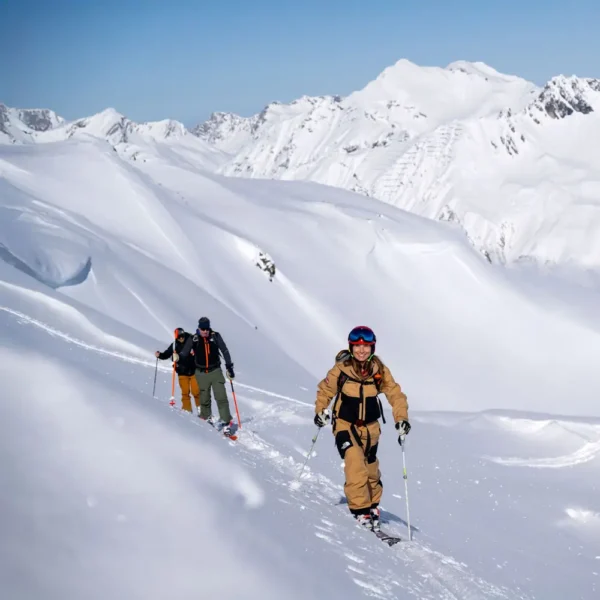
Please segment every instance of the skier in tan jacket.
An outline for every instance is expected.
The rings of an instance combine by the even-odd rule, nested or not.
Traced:
[[[359,326],[351,331],[348,338],[349,350],[340,352],[336,358],[336,364],[318,385],[316,404],[315,424],[320,427],[325,426],[330,417],[328,407],[335,396],[332,414],[332,425],[336,446],[344,462],[346,480],[344,489],[350,511],[361,525],[378,531],[380,512],[378,507],[382,494],[382,486],[377,453],[379,437],[381,432],[379,420],[382,415],[382,406],[377,394],[382,391],[391,405],[396,428],[401,436],[407,435],[411,428],[408,418],[407,398],[389,370],[375,354],[376,335],[369,327]]]

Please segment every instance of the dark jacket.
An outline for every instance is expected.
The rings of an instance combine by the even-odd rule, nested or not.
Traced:
[[[193,349],[196,368],[206,373],[213,371],[221,366],[220,352],[224,356],[226,369],[234,368],[229,351],[223,339],[219,333],[211,329],[208,337],[204,338],[198,332],[193,339]]]
[[[193,336],[189,333],[185,332],[184,335],[184,342],[175,341],[175,352],[179,355],[179,359],[176,365],[176,371],[178,375],[190,376],[195,374],[195,361],[192,353],[193,343]],[[157,357],[161,360],[164,360],[172,357],[173,353],[173,344],[170,344],[168,348]]]

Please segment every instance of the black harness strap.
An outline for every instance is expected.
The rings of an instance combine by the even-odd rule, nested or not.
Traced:
[[[355,425],[353,423],[350,427],[350,430],[358,445],[365,453],[366,455],[366,450],[364,450],[364,446]]]
[[[384,424],[386,423],[386,421],[384,413],[382,404],[381,400],[378,395],[377,398],[379,404],[381,416]]]
[[[374,383],[379,394],[382,384],[382,377],[381,373],[376,373],[371,380],[359,380],[351,377],[343,371],[341,371],[338,377],[337,388],[337,394],[334,401],[334,407],[341,394],[342,388],[347,381],[351,381],[360,384],[361,388],[360,389],[361,406],[364,405],[363,389],[363,385],[367,383]],[[381,400],[377,395],[377,400],[379,404],[380,411],[383,422],[385,425],[386,421]],[[335,422],[337,415],[334,409],[332,416],[332,427],[335,432]],[[358,443],[362,446],[359,438]]]

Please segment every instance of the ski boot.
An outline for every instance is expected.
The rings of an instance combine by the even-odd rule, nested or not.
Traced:
[[[377,507],[370,509],[370,514],[372,525],[372,530],[376,532],[380,532],[380,509]]]
[[[359,525],[371,531],[373,526],[372,522],[371,515],[369,514],[359,514],[354,516]]]
[[[207,418],[201,417],[203,416],[198,415],[201,420],[205,420],[208,424],[214,427],[216,426],[216,419],[212,415]]]
[[[224,423],[221,429],[221,432],[227,437],[231,437],[232,433],[231,426],[232,428],[233,421],[228,422],[230,423]]]

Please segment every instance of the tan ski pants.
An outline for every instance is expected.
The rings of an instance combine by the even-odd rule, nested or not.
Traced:
[[[383,489],[377,456],[378,442],[381,431],[379,422],[375,421],[364,426],[357,426],[337,418],[335,425],[335,435],[336,445],[341,456],[344,461],[345,477],[346,479],[344,489],[350,511],[354,514],[369,513],[370,508],[377,506],[381,499]]]

